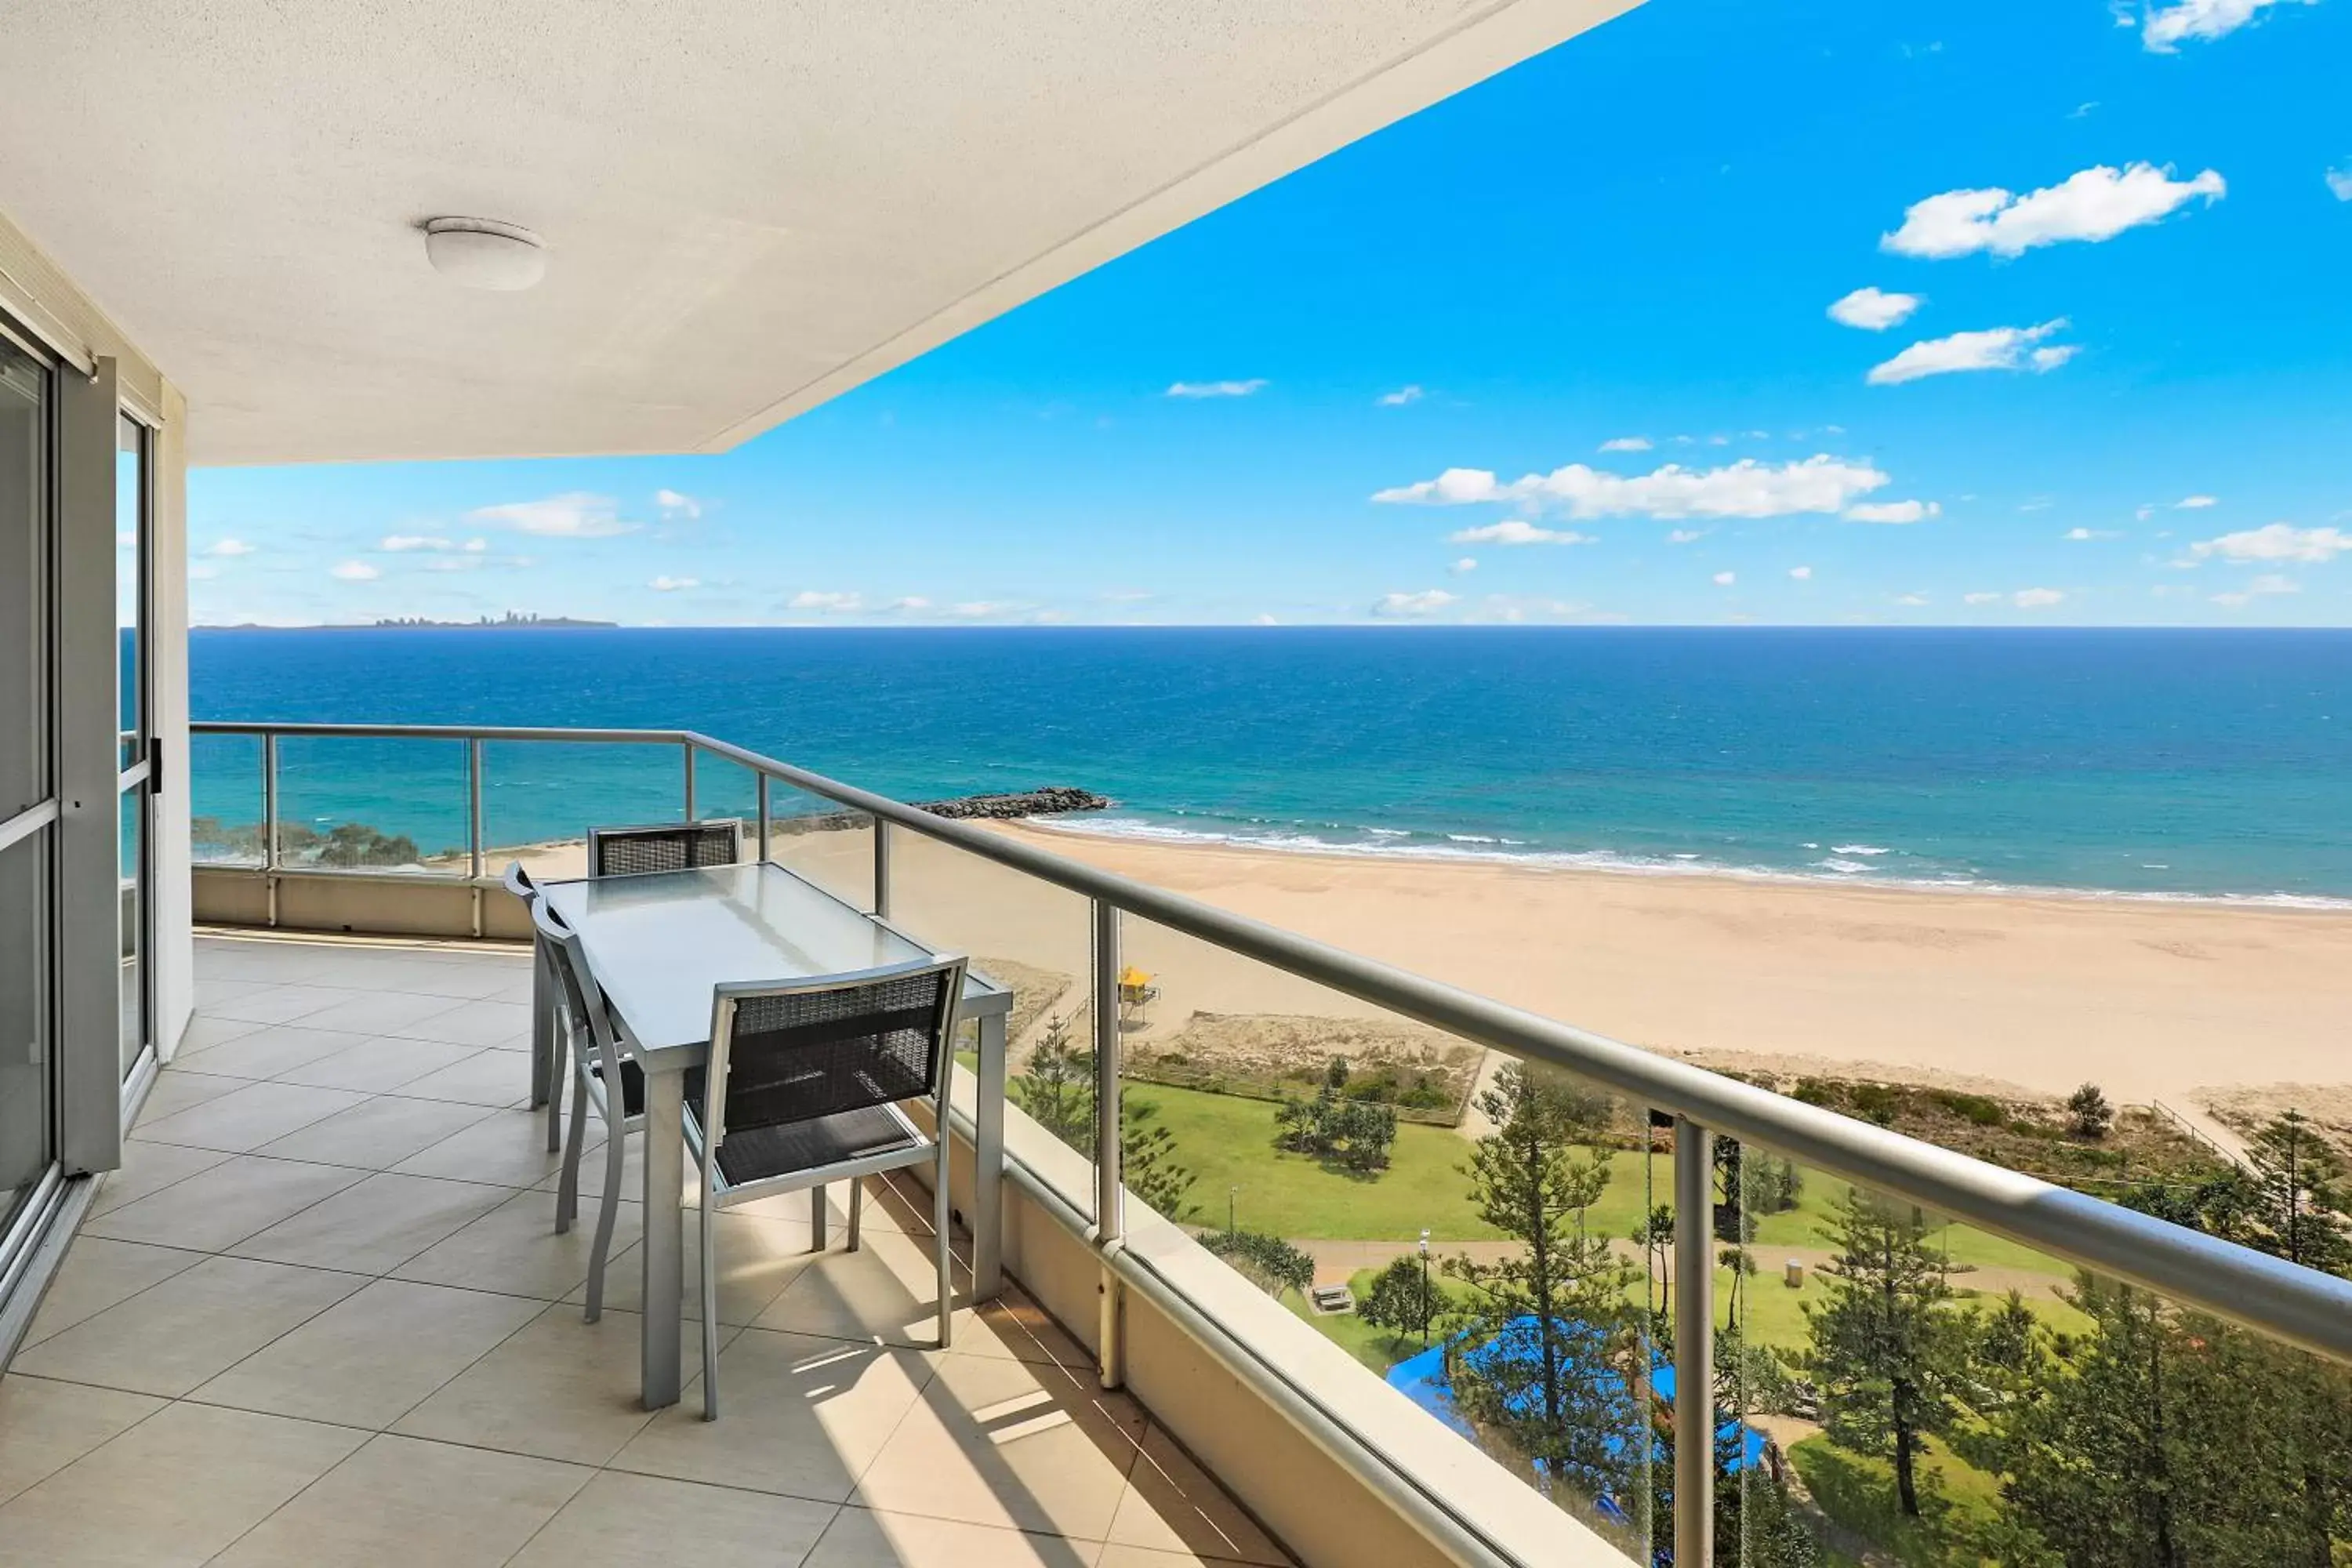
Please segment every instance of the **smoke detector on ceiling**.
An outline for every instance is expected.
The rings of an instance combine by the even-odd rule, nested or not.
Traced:
[[[465,287],[500,291],[527,289],[541,281],[546,270],[546,252],[541,241],[532,231],[513,225],[473,217],[446,216],[429,219],[423,225],[428,258],[436,271]]]

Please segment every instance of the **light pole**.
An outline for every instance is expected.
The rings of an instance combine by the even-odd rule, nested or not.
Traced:
[[[1425,1226],[1420,1232],[1418,1247],[1421,1268],[1422,1297],[1419,1304],[1423,1320],[1423,1337],[1424,1351],[1428,1345],[1432,1304],[1430,1297],[1429,1261],[1430,1230]]]
[[[1237,1228],[1235,1216],[1238,1185],[1233,1185],[1229,1187],[1228,1201],[1228,1235],[1234,1234]]]

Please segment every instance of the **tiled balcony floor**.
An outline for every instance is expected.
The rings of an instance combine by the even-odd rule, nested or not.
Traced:
[[[723,1215],[721,1420],[702,1423],[698,1377],[677,1407],[649,1416],[636,1401],[637,1203],[620,1215],[604,1321],[587,1325],[580,1310],[602,1153],[583,1161],[583,1226],[557,1237],[543,1120],[527,1110],[530,969],[524,957],[414,945],[200,937],[197,1018],[154,1090],[0,1391],[0,1560],[45,1564],[567,1564],[666,1562],[736,1565],[1171,1568],[1196,1563],[1287,1561],[1138,1405],[1097,1387],[1087,1354],[1022,1296],[959,1316],[951,1351],[933,1349],[924,1211],[896,1192],[870,1204],[864,1247],[811,1252],[804,1197]]]

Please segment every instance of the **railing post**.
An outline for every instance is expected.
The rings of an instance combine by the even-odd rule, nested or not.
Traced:
[[[878,816],[872,819],[874,827],[873,863],[873,911],[877,917],[887,921],[891,916],[890,823]]]
[[[755,859],[764,862],[769,858],[772,827],[770,777],[765,772],[757,773],[756,795],[757,844]]]
[[[1119,910],[1098,897],[1093,900],[1093,1035],[1097,1109],[1096,1161],[1096,1233],[1098,1246],[1108,1247],[1123,1239],[1123,1157],[1119,1092],[1119,1014],[1118,983],[1120,965]],[[1103,1387],[1118,1388],[1124,1383],[1124,1338],[1119,1280],[1106,1265],[1099,1279],[1098,1368]]]
[[[265,732],[261,737],[263,813],[262,833],[268,924],[274,929],[278,924],[277,872],[281,862],[278,815],[278,753],[276,733]]]
[[[480,882],[484,873],[485,848],[483,825],[483,742],[478,735],[467,739],[468,812],[468,842],[472,935],[478,939],[485,935],[483,895]]]
[[[689,823],[697,819],[696,780],[696,749],[692,742],[683,742],[683,792],[684,819]]]
[[[484,763],[483,743],[478,737],[468,740],[468,841],[471,876],[478,879],[484,875],[485,845],[484,840],[483,787]]]
[[[1712,1134],[1688,1119],[1677,1117],[1675,1129],[1675,1562],[1697,1565],[1713,1563],[1713,1470],[1715,1436],[1713,1345],[1713,1177]]]

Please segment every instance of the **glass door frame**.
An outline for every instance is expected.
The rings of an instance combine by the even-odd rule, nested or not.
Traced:
[[[39,691],[37,721],[27,723],[26,731],[43,756],[41,798],[0,821],[0,854],[34,846],[41,857],[41,920],[45,928],[36,932],[37,1026],[47,1163],[20,1199],[0,1212],[0,1309],[31,1262],[65,1198],[59,941],[60,909],[58,867],[65,784],[59,755],[61,510],[59,504],[61,362],[38,339],[0,310],[0,342],[30,357],[43,378],[40,483],[33,514],[39,535],[33,599],[39,605],[38,667],[32,689]]]
[[[135,1101],[156,1064],[156,1001],[154,899],[154,801],[157,756],[153,720],[153,508],[155,430],[126,405],[118,411],[118,519],[123,507],[121,454],[136,455],[135,476],[131,500],[135,519],[135,546],[125,566],[133,575],[130,604],[135,637],[129,678],[136,684],[135,723],[126,754],[118,754],[117,797],[136,792],[137,859],[131,868],[136,900],[135,956],[138,991],[124,1003],[137,1011],[137,1049],[128,1048],[129,1016],[119,1021],[126,1050],[121,1070],[126,1105]],[[121,586],[118,583],[116,712],[121,708]]]

